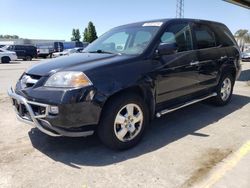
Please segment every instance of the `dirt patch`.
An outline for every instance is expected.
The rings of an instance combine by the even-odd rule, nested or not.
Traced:
[[[232,151],[231,149],[227,149],[221,150],[222,149],[211,148],[198,159],[199,163],[194,165],[199,166],[199,168],[193,172],[191,176],[181,187],[183,188],[192,187],[195,183],[199,182],[205,178],[213,167],[217,165],[219,163],[225,158],[232,153]]]
[[[1,94],[0,95],[0,103],[4,103],[10,101],[9,97],[7,95]]]
[[[1,148],[0,149],[1,156],[0,157],[0,164],[7,164],[20,159],[30,154],[34,151],[34,148],[27,144],[25,144],[15,143],[17,144],[5,146]]]

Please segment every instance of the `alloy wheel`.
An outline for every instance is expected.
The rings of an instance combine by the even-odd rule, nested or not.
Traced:
[[[127,142],[133,140],[140,132],[142,127],[143,121],[143,115],[142,110],[138,105],[134,104],[128,104],[123,107],[120,110],[117,114],[114,123],[114,131],[116,136],[119,140],[123,142]]]
[[[221,89],[221,93],[220,91],[221,95],[221,99],[224,101],[225,101],[230,97],[232,88],[232,83],[230,79],[229,78],[225,78],[225,79],[222,84]]]

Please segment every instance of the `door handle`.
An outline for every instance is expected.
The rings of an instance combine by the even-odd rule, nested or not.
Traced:
[[[196,62],[191,62],[190,65],[193,66],[199,65],[201,63],[198,61],[194,61]]]
[[[227,56],[221,56],[220,59],[221,60],[227,59],[229,57]]]

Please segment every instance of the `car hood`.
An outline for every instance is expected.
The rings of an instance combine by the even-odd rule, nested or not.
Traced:
[[[82,53],[78,54],[73,54],[70,56],[65,56],[59,57],[55,59],[45,60],[41,61],[38,65],[33,66],[26,71],[26,73],[33,75],[46,76],[59,71],[84,71],[92,69],[96,67],[102,66],[119,61],[123,61],[129,59],[131,59],[131,56],[122,55],[110,54],[87,53],[86,53]]]

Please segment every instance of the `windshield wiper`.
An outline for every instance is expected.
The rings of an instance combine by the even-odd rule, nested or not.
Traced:
[[[97,50],[95,51],[90,51],[87,53],[97,53],[110,54],[116,54],[108,51],[101,50]]]

